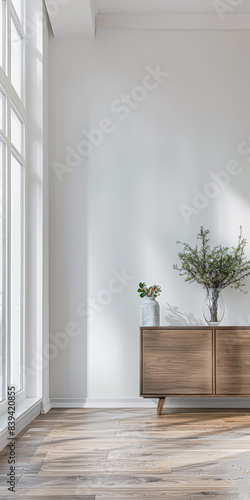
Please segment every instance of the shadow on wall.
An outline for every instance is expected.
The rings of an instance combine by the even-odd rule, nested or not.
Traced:
[[[187,326],[194,325],[199,326],[203,325],[203,321],[195,316],[193,313],[187,312],[183,312],[176,306],[171,306],[168,302],[167,304],[167,315],[165,315],[165,320],[167,325],[172,326]]]

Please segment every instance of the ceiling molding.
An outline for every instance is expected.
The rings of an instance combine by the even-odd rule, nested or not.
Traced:
[[[250,30],[250,15],[235,15],[227,16],[222,20],[216,15],[165,15],[142,15],[120,14],[113,15],[105,14],[98,14],[96,17],[96,28],[115,29],[143,29],[148,30],[152,29],[167,30],[214,30],[218,31],[239,30]]]

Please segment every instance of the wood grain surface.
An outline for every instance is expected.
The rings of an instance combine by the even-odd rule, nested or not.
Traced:
[[[216,394],[233,395],[250,395],[250,331],[236,329],[234,330],[225,329],[216,330]]]
[[[205,498],[211,500],[249,500],[250,482],[250,410],[198,410],[164,408],[162,416],[158,417],[155,409],[140,409],[102,409],[53,409],[46,415],[40,415],[20,434],[16,441],[16,493],[10,494],[7,489],[8,456],[9,452],[7,448],[0,453],[0,499],[37,499],[127,500],[200,500]]]
[[[179,394],[190,395],[194,394],[207,395],[212,395],[213,391],[213,343],[212,330],[190,329],[182,330],[142,330],[141,339],[141,347],[142,351],[141,358],[141,395],[154,394],[157,396],[162,395],[170,395]]]

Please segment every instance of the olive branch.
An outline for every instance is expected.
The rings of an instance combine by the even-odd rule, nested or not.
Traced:
[[[250,274],[250,262],[245,255],[245,251],[247,240],[242,235],[242,228],[240,225],[240,233],[238,239],[237,247],[228,247],[216,246],[211,249],[209,245],[209,230],[204,230],[202,225],[200,231],[197,235],[197,238],[200,242],[200,246],[196,245],[193,249],[188,243],[176,242],[183,246],[183,250],[178,254],[181,265],[173,264],[173,268],[178,271],[180,276],[185,276],[185,281],[191,283],[196,282],[200,284],[207,290],[210,288],[221,290],[229,286],[234,289],[238,289],[244,293],[249,293],[242,288],[246,286],[244,281]]]

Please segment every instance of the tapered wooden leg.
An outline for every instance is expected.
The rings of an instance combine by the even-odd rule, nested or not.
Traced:
[[[160,399],[159,397],[157,408],[157,412],[159,415],[159,407],[160,403]]]
[[[165,396],[164,398],[159,398],[159,400],[157,410],[158,415],[161,415],[163,408],[165,400]]]

